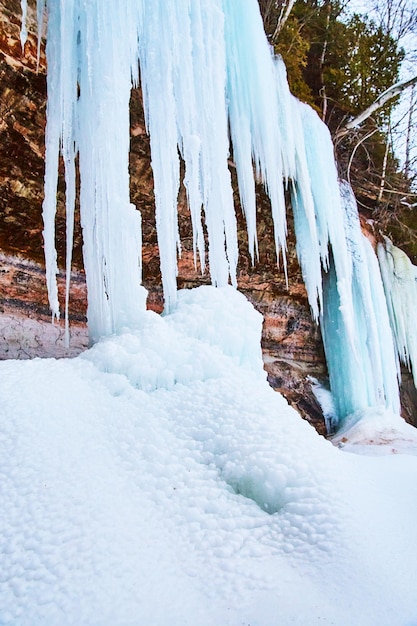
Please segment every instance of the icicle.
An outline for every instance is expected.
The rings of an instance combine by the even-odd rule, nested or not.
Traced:
[[[385,244],[379,243],[377,249],[378,255],[391,324],[395,340],[396,349],[402,362],[412,371],[415,385],[417,388],[417,327],[415,321],[415,317],[417,309],[417,269],[404,252],[392,244],[388,238],[384,238]]]
[[[195,258],[197,250],[204,270],[204,241],[201,220],[201,210],[203,206],[209,241],[209,261],[212,283],[223,286],[230,280],[236,284],[237,247],[236,226],[230,177],[227,165],[229,146],[227,128],[228,124],[225,94],[226,63],[224,53],[224,38],[223,17],[220,0],[197,0],[192,3],[182,0],[167,6],[166,2],[159,0],[145,4],[142,28],[139,35],[141,76],[147,123],[151,138],[152,167],[154,174],[157,223],[166,310],[176,303],[176,250],[178,246],[177,201],[179,182],[178,146],[185,163],[185,181],[193,223]]]
[[[66,278],[65,301],[65,337],[66,345],[69,346],[69,297],[71,273],[76,189],[75,152],[76,148],[75,143],[77,93],[77,76],[78,72],[77,53],[77,45],[78,31],[74,3],[65,2],[62,6],[60,21],[60,36],[66,56],[61,60],[60,69],[60,78],[62,103],[61,118],[62,129],[61,134],[61,151],[63,158],[65,170],[66,196]]]
[[[296,249],[306,287],[313,318],[318,321],[319,311],[322,307],[321,248],[317,228],[315,207],[307,158],[304,133],[305,129],[302,116],[302,110],[305,106],[298,102],[295,98],[291,98],[292,102],[294,139],[295,171],[291,188],[292,192],[292,203],[296,241]],[[327,237],[321,246],[327,250],[328,241]]]
[[[37,40],[38,38],[37,45],[37,72],[39,69],[41,48],[41,43],[43,35],[44,18],[45,10],[45,4],[46,0],[37,0]]]
[[[60,63],[61,57],[60,34],[60,10],[59,3],[53,3],[48,13],[48,37],[46,51],[48,59],[47,88],[48,95],[47,112],[45,162],[45,177],[43,211],[44,230],[43,230],[46,271],[46,279],[50,306],[52,314],[52,319],[59,319],[59,304],[56,277],[58,273],[57,256],[55,245],[55,228],[56,200],[58,177],[58,167],[60,140],[61,108],[60,104],[61,92],[61,84]]]
[[[370,244],[362,235],[355,200],[349,185],[345,182],[341,186],[341,195],[345,209],[344,238],[349,244],[349,251],[352,267],[352,280],[350,294],[351,304],[350,311],[351,319],[346,321],[346,310],[342,310],[342,298],[339,287],[334,254],[330,257],[329,269],[325,276],[324,284],[323,309],[321,325],[331,388],[334,398],[340,425],[347,416],[355,412],[369,407],[384,406],[399,414],[400,408],[398,385],[398,368],[383,289],[381,276],[375,254]]]
[[[80,3],[79,11],[78,64],[79,97],[77,104],[77,145],[79,150],[81,222],[84,242],[84,259],[87,281],[89,330],[91,341],[96,341],[102,336],[118,332],[124,327],[135,327],[146,304],[146,292],[140,285],[138,228],[140,222],[130,204],[128,166],[129,142],[129,104],[133,66],[132,51],[137,40],[137,20],[140,12],[136,12],[135,3],[128,3],[121,7],[108,3]]]
[[[21,20],[20,39],[21,43],[22,53],[24,52],[24,47],[27,40],[28,33],[27,30],[27,0],[21,0],[21,8],[22,16]]]
[[[131,82],[135,75],[132,50],[137,48],[137,20],[131,18],[136,9],[121,10],[88,3],[62,1],[48,2],[48,96],[44,214],[44,232],[48,290],[53,317],[59,317],[59,308],[56,277],[58,271],[54,238],[58,160],[60,149],[64,161],[67,198],[67,252],[66,317],[68,321],[68,306],[75,195],[75,149],[80,148],[81,181],[80,200],[84,242],[84,256],[89,296],[88,318],[91,341],[119,330],[124,326],[134,326],[145,305],[144,289],[140,287],[140,245],[136,229],[140,228],[140,217],[133,215],[129,199],[128,171],[129,129],[129,102]]]
[[[270,88],[276,81],[275,69],[270,49],[264,36],[259,36],[262,31],[262,24],[257,3],[248,3],[243,12],[239,0],[228,0],[224,2],[227,76],[227,97],[234,159],[237,171],[241,203],[247,222],[249,249],[253,262],[257,248],[256,227],[256,201],[252,158],[254,160],[257,174],[264,183],[270,197],[275,228],[275,239],[277,254],[282,250],[285,264],[286,232],[286,216],[282,180],[284,176],[281,153],[282,142],[278,117],[279,105],[276,91]]]

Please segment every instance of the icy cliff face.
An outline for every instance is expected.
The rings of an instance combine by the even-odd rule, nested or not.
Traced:
[[[81,218],[89,299],[88,315],[91,341],[129,327],[135,327],[145,306],[145,292],[140,286],[140,216],[129,201],[128,160],[129,97],[132,84],[137,84],[139,61],[147,128],[150,134],[158,236],[166,311],[176,305],[177,254],[180,250],[177,209],[180,180],[180,155],[184,164],[184,176],[193,226],[195,258],[203,270],[206,260],[204,229],[208,240],[208,259],[212,281],[216,286],[236,285],[237,249],[236,221],[228,162],[231,141],[243,209],[247,219],[249,250],[254,259],[257,251],[254,173],[263,184],[271,201],[277,259],[281,258],[286,272],[286,225],[284,189],[292,190],[297,251],[313,316],[322,322],[332,389],[337,396],[339,421],[353,411],[381,404],[399,412],[397,371],[386,313],[381,333],[376,323],[375,308],[383,306],[382,288],[373,286],[376,266],[372,251],[363,252],[351,217],[346,227],[346,214],[357,212],[344,187],[340,194],[329,131],[314,112],[290,96],[282,62],[273,58],[266,41],[256,0],[249,0],[244,7],[236,0],[201,0],[192,4],[184,0],[168,5],[164,2],[129,1],[118,7],[96,2],[80,3],[75,1],[48,2],[48,111],[44,217],[48,284],[52,310],[56,316],[59,310],[55,278],[57,267],[53,240],[58,155],[60,150],[65,164],[67,195],[67,251],[71,248],[75,187],[75,157],[79,153]],[[339,385],[337,381],[342,359],[348,363],[349,385]],[[327,272],[326,291],[322,293],[322,271]],[[37,2],[41,24],[43,0]],[[353,402],[358,383],[361,391]],[[67,269],[72,261],[68,251]]]
[[[330,379],[330,384],[336,406],[335,428],[349,415],[369,407],[386,407],[399,415],[400,409],[398,385],[399,367],[392,336],[378,261],[370,243],[361,232],[355,199],[351,189],[347,183],[342,183],[340,188],[344,211],[344,229],[345,239],[348,244],[350,268],[352,278],[350,289],[351,306],[347,325],[344,318],[346,314],[337,287],[337,271],[333,259],[330,260],[330,267],[325,276],[324,303],[321,325]]]
[[[385,243],[379,243],[377,249],[391,324],[397,351],[402,362],[412,371],[415,385],[417,388],[417,330],[415,320],[415,313],[417,309],[417,268],[402,250],[393,245],[389,239],[385,237]]]
[[[0,259],[0,315],[19,315],[19,321],[8,326],[7,337],[0,335],[0,359],[11,357],[10,342],[16,340],[14,355],[37,356],[58,356],[55,343],[34,340],[30,316],[41,322],[47,336],[62,331],[62,322],[51,327],[44,275],[41,214],[43,196],[46,90],[44,46],[42,52],[40,71],[36,72],[36,12],[30,2],[28,8],[28,39],[22,52],[20,38],[21,9],[19,0],[0,0],[0,20],[2,33],[7,33],[7,39],[0,40],[0,98],[8,107],[0,128],[0,249],[9,255],[20,255],[19,259]],[[259,257],[254,266],[247,251],[245,222],[239,211],[237,217],[240,252],[237,278],[238,286],[262,314],[264,318],[262,347],[270,384],[281,393],[323,432],[323,419],[310,389],[307,374],[322,380],[327,374],[319,329],[311,318],[307,297],[296,257],[292,218],[288,220],[287,252],[288,287],[282,270],[277,269],[274,254],[274,234],[268,199],[259,185],[255,185],[258,220],[257,228]],[[150,159],[149,138],[145,130],[141,93],[141,89],[133,89],[130,104],[130,198],[142,213],[143,249],[143,283],[148,291],[147,306],[161,312],[163,305],[155,220],[153,181]],[[208,274],[194,268],[192,236],[192,226],[186,206],[186,192],[182,187],[179,197],[179,226],[183,252],[178,262],[177,282],[180,288],[191,288],[209,282]],[[55,229],[60,272],[58,282],[62,318],[65,285],[65,231],[64,182],[60,175]],[[71,352],[78,346],[79,320],[85,316],[85,290],[82,273],[71,279],[70,314]],[[81,236],[78,218],[76,214],[73,268],[81,268]],[[39,261],[34,270],[22,268],[21,257]],[[19,333],[12,332],[23,317],[27,322]],[[235,170],[232,166],[234,194],[236,200]],[[21,345],[22,331],[26,338]],[[32,350],[25,350],[30,343]]]

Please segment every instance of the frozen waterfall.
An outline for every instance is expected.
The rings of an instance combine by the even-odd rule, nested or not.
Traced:
[[[331,388],[338,418],[332,426],[335,430],[349,414],[371,407],[386,407],[399,415],[400,405],[398,385],[399,373],[398,359],[393,340],[378,260],[368,239],[362,234],[355,199],[348,183],[342,183],[340,188],[344,211],[345,239],[349,246],[352,282],[350,286],[351,310],[353,314],[347,326],[344,319],[345,312],[337,286],[337,270],[335,261],[331,257],[329,269],[324,276],[324,304],[321,320],[321,327],[329,374]]]
[[[415,313],[417,309],[417,267],[413,265],[405,253],[391,243],[390,239],[386,238],[384,243],[379,243],[377,249],[390,319],[397,351],[401,360],[413,372],[414,382],[417,388],[417,329],[415,321]]]
[[[140,282],[141,229],[139,212],[130,204],[128,169],[129,137],[129,98],[132,85],[141,82],[147,128],[150,135],[158,236],[166,311],[176,306],[177,257],[181,249],[177,219],[181,159],[193,227],[195,263],[204,271],[207,259],[213,285],[236,284],[238,250],[233,196],[228,163],[230,149],[236,165],[241,202],[246,217],[250,255],[257,260],[255,178],[262,180],[271,201],[277,257],[286,271],[286,212],[284,189],[291,191],[297,242],[297,251],[314,319],[321,321],[331,382],[340,420],[356,409],[382,404],[399,412],[397,364],[376,256],[361,234],[354,201],[346,184],[339,187],[330,134],[313,110],[290,95],[283,61],[274,58],[265,36],[257,0],[221,0],[124,0],[118,3],[95,0],[38,0],[39,24],[46,4],[48,15],[47,53],[48,67],[48,95],[44,216],[48,290],[53,314],[60,315],[56,284],[57,265],[54,238],[58,158],[60,152],[64,160],[67,195],[67,271],[70,267],[76,181],[75,164],[79,158],[81,219],[88,292],[88,321],[91,341],[137,324],[146,302],[146,293]],[[26,13],[26,1],[22,0],[22,13]],[[205,243],[204,228],[208,237],[208,251]]]

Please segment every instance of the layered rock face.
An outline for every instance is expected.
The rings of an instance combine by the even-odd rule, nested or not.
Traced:
[[[37,44],[32,32],[22,54],[19,36],[20,22],[20,2],[16,0],[3,0],[0,4],[0,182],[1,187],[0,202],[0,247],[18,253],[21,248],[21,242],[26,240],[36,252],[37,258],[41,258],[42,241],[39,227],[42,198],[42,183],[44,167],[44,145],[45,105],[46,87],[44,54],[42,57],[39,72],[36,71]]]
[[[41,213],[43,196],[44,154],[44,135],[46,111],[46,78],[44,50],[37,68],[37,44],[34,5],[29,6],[29,38],[22,53],[20,41],[20,0],[0,0],[0,252],[0,314],[7,315],[20,308],[23,314],[47,319],[48,313],[45,283],[42,274],[43,250]],[[238,271],[238,287],[264,316],[262,344],[265,366],[271,386],[283,393],[298,410],[321,431],[325,430],[322,414],[311,390],[309,376],[322,380],[326,380],[326,367],[319,329],[311,318],[308,302],[295,252],[294,238],[290,218],[287,255],[288,271],[288,286],[283,271],[278,268],[274,247],[272,221],[268,199],[258,187],[258,219],[259,259],[254,267],[247,252],[244,218],[241,214],[237,191],[236,198],[241,256]],[[163,310],[163,303],[154,212],[153,182],[150,161],[150,147],[145,128],[140,91],[134,90],[131,99],[131,152],[130,156],[131,200],[141,212],[143,227],[143,281],[149,292],[148,307],[158,311]],[[209,282],[209,276],[202,274],[194,267],[191,226],[184,188],[179,195],[180,214],[179,223],[183,250],[179,265],[178,288],[188,288]],[[74,268],[76,272],[72,285],[70,311],[73,327],[78,327],[85,319],[86,297],[82,266],[82,235],[77,221],[74,250]],[[64,183],[60,176],[56,233],[60,267],[64,266],[65,230]],[[7,336],[0,337],[0,358],[7,358]],[[41,265],[33,265],[12,260],[11,256],[32,260]],[[236,174],[231,161],[232,178]],[[28,356],[36,354],[35,348]]]

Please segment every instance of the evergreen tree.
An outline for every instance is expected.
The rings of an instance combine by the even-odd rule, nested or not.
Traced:
[[[417,30],[417,8],[414,0],[373,0],[373,19],[367,16],[347,13],[348,1],[344,3],[340,0],[297,0],[293,3],[286,0],[259,0],[267,35],[276,53],[281,55],[285,61],[291,91],[300,99],[314,107],[328,125],[335,139],[337,157],[342,176],[349,179],[353,185],[361,209],[399,245],[404,241],[407,253],[417,261],[416,217],[411,209],[417,202],[412,185],[414,174],[410,167],[410,127],[414,118],[412,108],[408,118],[406,166],[403,171],[393,149],[395,126],[392,122],[392,112],[400,96],[387,98],[382,105],[375,107],[358,128],[347,131],[345,126],[373,104],[387,90],[398,81],[405,54],[401,44],[403,36]],[[291,11],[281,26],[280,21],[291,3]]]

